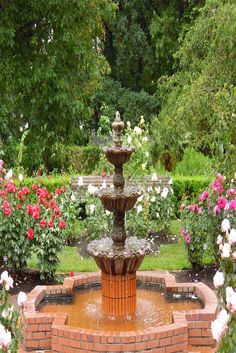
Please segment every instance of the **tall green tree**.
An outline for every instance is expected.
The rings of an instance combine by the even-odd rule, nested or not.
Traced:
[[[90,102],[100,83],[101,75],[107,71],[108,67],[102,53],[99,45],[104,36],[104,22],[109,23],[114,7],[109,0],[75,0],[71,1],[59,0],[26,0],[1,0],[0,5],[0,112],[1,119],[0,137],[7,145],[9,135],[19,137],[19,127],[27,122],[29,125],[30,131],[25,142],[29,145],[34,161],[44,161],[46,168],[51,169],[50,161],[53,144],[62,143],[78,142],[80,136],[84,134],[91,118]]]
[[[155,123],[157,146],[162,155],[167,159],[174,158],[180,159],[186,146],[190,146],[212,157],[216,158],[221,169],[226,169],[229,174],[230,170],[235,171],[236,163],[235,155],[236,151],[236,67],[235,63],[236,53],[236,30],[235,26],[236,4],[234,0],[207,0],[205,6],[201,9],[200,14],[184,38],[180,48],[175,55],[179,69],[173,76],[162,78],[159,88],[159,96],[162,101],[162,107],[159,119]]]
[[[132,89],[138,91],[144,90],[150,93],[154,93],[155,89],[155,80],[165,74],[171,74],[173,69],[173,55],[178,47],[178,37],[187,24],[192,21],[194,7],[198,7],[204,4],[205,0],[157,0],[153,1],[147,0],[116,0],[113,2],[118,4],[118,9],[116,19],[111,25],[106,28],[107,33],[104,53],[111,67],[111,75],[114,80],[118,80],[123,87]]]

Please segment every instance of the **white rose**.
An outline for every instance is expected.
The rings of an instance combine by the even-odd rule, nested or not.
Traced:
[[[83,177],[81,175],[78,179],[78,185],[79,187],[84,185],[83,181]]]
[[[228,258],[230,257],[231,245],[229,243],[225,243],[222,248],[221,251],[221,257],[224,258]]]
[[[76,199],[75,195],[73,194],[75,193],[72,193],[71,198],[72,201],[74,202]]]
[[[141,116],[140,123],[140,124],[144,124],[145,122],[145,120],[143,116]]]
[[[144,136],[142,139],[143,144],[144,143],[147,143],[148,141],[148,137]]]
[[[103,181],[102,185],[101,185],[100,189],[106,189],[107,187],[106,181]]]
[[[137,214],[141,213],[143,209],[142,205],[138,205],[137,208]]]
[[[19,181],[22,182],[24,178],[22,173],[21,172],[18,176]]]
[[[141,135],[142,133],[141,127],[140,129],[138,126],[135,126],[134,129],[134,133],[138,134],[136,135]]]
[[[150,202],[154,203],[156,201],[156,197],[154,196],[152,196],[150,200]]]
[[[161,195],[162,198],[166,198],[168,194],[169,191],[168,188],[164,187],[162,192]]]
[[[214,277],[213,278],[213,282],[215,287],[217,288],[223,285],[224,283],[224,276],[223,272],[217,271]]]
[[[26,293],[25,293],[21,291],[20,291],[18,295],[17,302],[19,306],[24,306],[25,302],[26,304],[27,298],[27,297]]]
[[[221,227],[222,231],[227,232],[229,231],[230,227],[230,222],[227,218],[223,220],[221,224]]]
[[[132,137],[129,135],[127,139],[129,145],[130,144],[132,143]]]
[[[236,229],[231,229],[230,234],[229,232],[228,239],[230,244],[235,243],[236,243]]]
[[[90,209],[90,213],[93,214],[96,208],[97,207],[93,204],[92,203],[89,207]]]

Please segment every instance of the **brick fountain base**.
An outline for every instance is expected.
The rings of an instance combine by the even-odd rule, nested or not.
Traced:
[[[189,311],[185,311],[173,312],[173,323],[167,325],[152,327],[137,331],[118,332],[97,330],[97,331],[67,325],[67,315],[63,314],[41,313],[37,311],[38,304],[46,297],[71,295],[74,288],[83,285],[94,283],[101,282],[101,275],[98,273],[88,273],[64,279],[64,285],[46,286],[38,286],[28,295],[28,299],[24,309],[22,320],[25,325],[23,332],[23,343],[22,352],[39,351],[54,353],[92,353],[113,352],[166,353],[189,353],[188,346],[194,347],[199,346],[206,347],[210,346],[215,347],[215,342],[211,335],[210,327],[211,321],[215,319],[217,307],[217,299],[215,293],[208,287],[202,283],[176,283],[173,275],[151,272],[137,272],[137,280],[146,283],[146,282],[160,284],[164,285],[164,289],[165,293],[195,293],[205,306],[201,309],[197,309]]]

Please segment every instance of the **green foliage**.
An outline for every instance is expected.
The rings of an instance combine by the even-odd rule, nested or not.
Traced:
[[[175,55],[179,70],[171,77],[163,77],[159,83],[159,95],[162,105],[160,119],[155,121],[157,147],[161,156],[168,154],[180,160],[186,147],[191,146],[209,156],[215,156],[219,162],[218,168],[226,170],[228,174],[235,171],[235,148],[236,144],[235,137],[236,121],[235,117],[236,105],[235,71],[236,39],[236,33],[234,23],[234,19],[236,15],[236,6],[235,1],[208,0],[190,29],[184,37],[180,48]]]
[[[208,176],[211,174],[212,166],[212,162],[210,158],[201,153],[196,151],[194,148],[190,147],[184,150],[183,158],[176,166],[174,172],[176,175],[191,176]]]
[[[173,185],[172,185],[176,201],[175,202],[175,211],[177,215],[180,206],[186,199],[191,201],[193,200],[202,192],[208,187],[209,183],[209,179],[205,177],[195,176],[197,177],[174,176],[173,179]]]
[[[4,2],[0,5],[1,9],[0,14],[0,86],[2,94],[0,100],[0,107],[1,120],[0,135],[5,144],[8,140],[8,136],[19,137],[19,127],[28,122],[30,131],[25,141],[26,146],[30,146],[32,159],[45,164],[46,169],[51,170],[51,148],[56,143],[72,143],[84,141],[90,135],[89,126],[91,115],[89,104],[100,84],[101,75],[108,71],[108,67],[97,43],[104,38],[104,22],[109,22],[113,16],[115,6],[109,0],[90,0],[86,1],[76,0],[68,4],[63,1],[51,0],[36,1],[32,0],[26,6],[16,0],[12,2]]]
[[[101,148],[94,145],[89,145],[85,146],[73,146],[68,148],[68,157],[69,164],[72,170],[77,173],[85,175],[93,174],[95,169],[96,169],[101,157]]]
[[[56,188],[60,188],[64,186],[66,186],[66,187],[70,185],[70,176],[53,176],[47,175],[49,176],[36,177],[24,178],[23,182],[24,186],[31,188],[32,184],[42,185],[41,186],[41,187],[45,187],[47,188],[49,192],[53,192]],[[17,186],[21,186],[21,182],[20,181],[16,181]]]
[[[143,115],[147,121],[151,120],[153,116],[157,114],[159,107],[159,102],[157,98],[143,90],[139,92],[133,91],[129,88],[122,87],[121,83],[112,79],[111,77],[108,77],[103,80],[103,85],[101,89],[97,94],[95,102],[95,105],[99,115],[105,115],[111,117],[115,116],[117,109],[121,114],[124,121],[129,121],[133,124],[138,123],[141,115]]]

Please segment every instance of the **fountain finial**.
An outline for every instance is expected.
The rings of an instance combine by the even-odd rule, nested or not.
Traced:
[[[116,148],[118,148],[122,147],[122,132],[124,128],[124,122],[121,121],[120,114],[118,110],[116,113],[116,117],[112,125],[113,129],[113,141]]]

